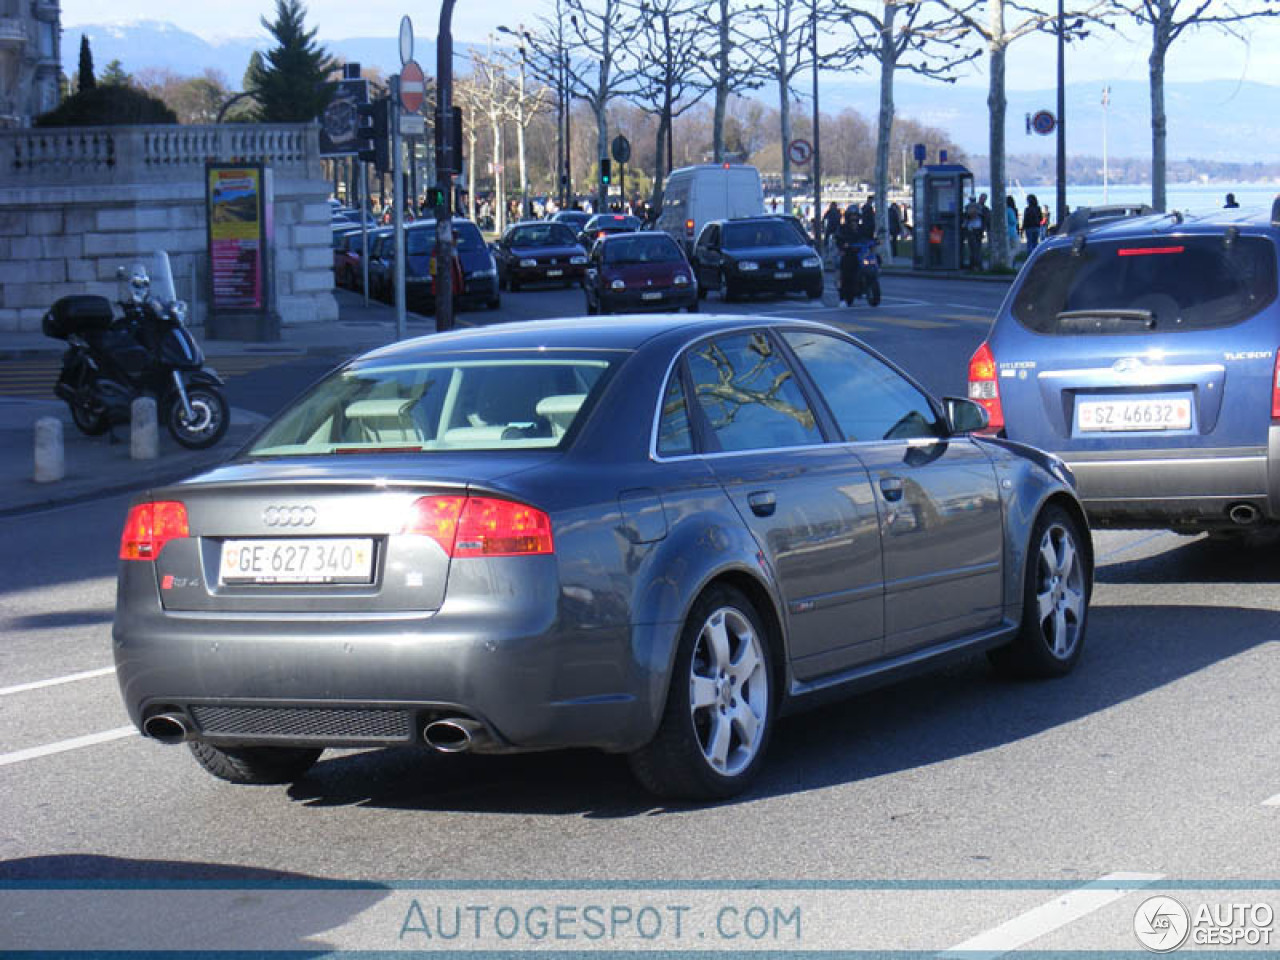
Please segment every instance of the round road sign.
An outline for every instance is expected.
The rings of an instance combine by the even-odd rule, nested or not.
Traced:
[[[801,139],[794,139],[789,145],[788,150],[788,154],[792,162],[798,165],[804,165],[808,163],[812,156],[813,152],[813,147],[807,140]]]
[[[1056,119],[1053,113],[1046,110],[1041,110],[1034,114],[1031,121],[1032,128],[1037,134],[1046,135],[1053,133],[1056,128]]]
[[[613,139],[611,146],[611,152],[613,160],[618,163],[626,163],[630,160],[631,154],[631,146],[629,141],[625,136],[619,135]]]
[[[408,15],[404,15],[401,20],[399,30],[399,52],[402,66],[413,60],[414,46],[414,37],[411,19]]]
[[[415,61],[411,60],[403,65],[400,77],[400,99],[403,110],[409,113],[417,113],[422,106],[425,98],[425,78],[421,68]]]

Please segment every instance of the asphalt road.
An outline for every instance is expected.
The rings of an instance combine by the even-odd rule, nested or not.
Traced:
[[[747,797],[701,808],[657,805],[634,785],[623,760],[586,751],[517,757],[447,757],[409,749],[331,753],[293,787],[237,788],[212,779],[181,749],[144,741],[130,731],[110,667],[115,555],[126,499],[112,498],[0,520],[5,559],[0,601],[0,880],[129,880],[306,878],[389,881],[899,882],[1000,888],[1023,881],[1074,888],[1123,872],[1190,882],[1274,880],[1280,813],[1280,643],[1280,554],[1149,532],[1095,533],[1099,567],[1085,656],[1074,675],[1052,683],[999,681],[980,658],[779,723],[764,776]],[[889,281],[879,311],[793,301],[725,305],[725,311],[820,317],[855,331],[942,393],[963,391],[965,365],[1004,289],[994,285]],[[330,356],[244,373],[230,388],[264,414],[334,361]],[[534,291],[505,297],[502,313],[466,316],[494,321],[577,312],[574,292]],[[955,942],[1007,920],[991,904],[955,924]],[[895,937],[936,936],[937,916],[899,916]],[[1078,947],[1066,920],[1031,942]],[[0,931],[18,916],[13,900],[0,897]]]

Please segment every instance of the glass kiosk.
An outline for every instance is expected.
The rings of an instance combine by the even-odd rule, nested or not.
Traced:
[[[973,174],[961,164],[922,165],[915,175],[913,187],[914,226],[913,241],[913,266],[915,270],[959,270],[962,265],[963,239],[962,216],[967,197],[973,195]]]

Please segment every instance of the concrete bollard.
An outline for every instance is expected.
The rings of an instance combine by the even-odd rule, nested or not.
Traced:
[[[65,454],[62,421],[54,417],[42,417],[35,422],[34,470],[33,478],[36,483],[46,483],[59,481],[65,477]]]
[[[130,425],[131,458],[137,460],[146,460],[158,458],[158,430],[156,401],[150,397],[140,397],[132,401]]]

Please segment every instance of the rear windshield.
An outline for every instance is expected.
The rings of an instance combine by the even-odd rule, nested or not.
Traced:
[[[805,241],[794,226],[786,221],[776,220],[765,220],[743,223],[728,223],[724,225],[722,246],[726,249],[806,245]]]
[[[1276,254],[1272,243],[1264,237],[1236,237],[1230,244],[1220,235],[1087,242],[1078,254],[1068,247],[1046,251],[1032,266],[1012,305],[1012,312],[1018,321],[1035,332],[1050,334],[1161,332],[1208,329],[1233,325],[1261,311],[1277,297]]]
[[[638,230],[641,225],[641,221],[635,217],[623,215],[608,215],[595,217],[588,221],[584,229],[588,232],[596,230],[610,230],[622,232],[628,232]]]
[[[667,234],[639,234],[634,236],[618,237],[610,240],[604,245],[603,252],[604,263],[615,264],[675,263],[683,261],[683,256],[673,240]]]
[[[247,454],[252,457],[309,456],[412,451],[493,450],[558,447],[584,416],[622,355],[615,353],[577,354],[561,357],[548,354],[477,358],[471,355],[392,364],[372,362],[344,368],[322,381],[266,429]]]
[[[576,238],[572,231],[564,223],[548,222],[514,228],[509,235],[508,244],[513,247],[568,246],[576,245]]]

